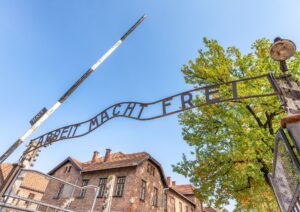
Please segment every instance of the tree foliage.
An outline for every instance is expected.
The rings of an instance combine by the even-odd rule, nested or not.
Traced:
[[[183,127],[183,138],[193,149],[191,159],[183,155],[183,160],[172,167],[175,171],[189,178],[196,187],[198,197],[208,201],[217,206],[228,204],[228,200],[233,199],[237,200],[237,210],[243,208],[248,209],[252,208],[261,211],[278,211],[271,187],[267,180],[267,175],[272,169],[274,135],[279,127],[280,120],[285,113],[281,106],[277,96],[259,98],[243,100],[237,102],[223,103],[205,106],[179,115],[180,122]],[[260,39],[254,42],[251,53],[243,55],[237,47],[230,47],[225,49],[215,40],[204,38],[205,50],[199,50],[199,56],[193,61],[189,61],[182,69],[186,83],[190,84],[196,87],[260,75],[272,72],[276,75],[281,74],[278,62],[273,61],[269,56],[269,47],[271,43],[267,38]],[[238,87],[238,94],[243,95],[272,91],[270,84],[267,80],[261,83],[253,83]],[[300,59],[300,51],[295,56],[289,60],[289,70],[294,76],[299,77]],[[200,101],[204,97],[199,96],[196,101]],[[219,93],[226,93],[225,89]]]

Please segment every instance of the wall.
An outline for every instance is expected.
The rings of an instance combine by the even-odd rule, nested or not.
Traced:
[[[53,205],[57,206],[61,206],[67,203],[67,199],[61,198],[57,199],[55,198],[60,186],[60,182],[59,182],[55,180],[50,180],[45,191],[45,194],[42,199],[42,202]],[[80,171],[73,166],[70,171],[69,173],[65,173],[65,170],[67,166],[71,166],[73,165],[69,162],[68,162],[60,168],[55,171],[52,176],[68,182],[74,184],[76,184],[81,181]],[[40,209],[38,210],[44,211],[47,209],[46,208],[42,206],[38,208]]]
[[[167,211],[170,212],[195,212],[196,210],[195,206],[183,197],[175,192],[171,189],[169,189],[166,191],[167,197]],[[180,208],[180,202],[182,206],[182,211]],[[188,210],[185,209],[187,208]]]

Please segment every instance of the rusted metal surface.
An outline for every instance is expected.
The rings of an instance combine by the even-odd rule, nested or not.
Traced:
[[[286,128],[287,123],[288,124],[295,123],[300,121],[300,114],[292,114],[285,117],[286,118],[281,119],[281,126],[282,128]]]
[[[273,60],[280,61],[284,61],[288,59],[295,54],[296,50],[296,46],[294,42],[290,40],[286,39],[283,39],[279,37],[277,37],[276,39],[275,37],[275,42],[270,46],[270,50],[269,53]]]

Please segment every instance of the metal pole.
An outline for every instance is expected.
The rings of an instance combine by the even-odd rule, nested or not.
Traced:
[[[92,206],[90,211],[93,212],[95,207],[97,196],[99,191],[99,187],[98,187],[96,188],[95,189],[95,196],[93,201]]]
[[[42,124],[54,111],[58,109],[61,104],[74,92],[85,79],[89,77],[89,75],[97,69],[100,65],[102,63],[114,52],[129,35],[131,32],[135,30],[146,17],[147,16],[143,15],[115,44],[87,71],[81,76],[81,78],[76,81],[59,100],[48,110],[33,124],[29,130],[24,133],[8,150],[0,157],[0,164],[4,162],[12,153],[16,149]]]

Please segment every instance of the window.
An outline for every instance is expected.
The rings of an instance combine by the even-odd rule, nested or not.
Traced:
[[[170,202],[171,202],[170,212],[175,212],[175,201],[174,197],[172,197]]]
[[[16,205],[18,205],[19,201],[19,199],[13,198],[12,203],[13,204],[17,201]],[[20,191],[21,190],[17,190],[16,195],[17,197],[19,195]]]
[[[145,199],[146,187],[146,183],[147,185],[146,181],[142,180],[141,187],[140,200],[144,201]]]
[[[34,199],[35,195],[36,194],[31,193],[30,192],[27,198],[27,199],[32,200]],[[26,201],[25,204],[26,208],[28,208],[31,204],[31,202],[30,201]]]
[[[104,197],[103,196],[106,188],[107,178],[100,178],[99,185],[99,190],[98,197],[100,198]]]
[[[154,187],[153,194],[153,196],[152,205],[157,207],[158,205],[158,189]]]
[[[69,173],[71,170],[72,166],[66,166],[65,169],[64,173]]]
[[[147,165],[147,173],[150,173],[150,169],[151,165],[149,162]]]
[[[53,198],[58,199],[59,199],[64,188],[64,184],[61,183],[59,186],[58,192],[56,196]]]
[[[115,192],[115,196],[120,197],[122,197],[123,194],[125,181],[125,177],[118,177],[117,179],[117,183]]]
[[[79,198],[84,198],[85,194],[87,189],[86,188],[82,188],[80,191],[79,196]],[[87,186],[89,182],[89,180],[83,180],[82,185],[82,187]]]
[[[186,212],[190,211],[188,210],[188,206],[185,207],[185,212]]]
[[[184,211],[182,211],[183,207],[182,209],[182,204],[183,203],[179,202],[179,211],[182,212]]]
[[[164,212],[165,212],[169,211],[166,209],[168,209],[167,204],[167,200],[168,198],[166,193],[164,193],[163,198],[163,204]]]
[[[152,164],[148,163],[147,168],[147,173],[149,173],[149,174],[154,176],[155,174],[155,168]]]

